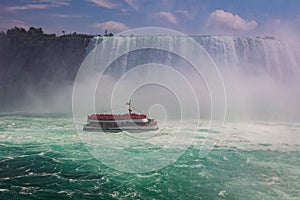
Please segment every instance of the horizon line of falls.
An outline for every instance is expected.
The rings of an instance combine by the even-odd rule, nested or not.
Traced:
[[[90,68],[86,77],[96,76],[98,66],[104,64],[102,59],[114,58],[107,68],[104,73],[104,81],[97,84],[96,107],[99,111],[107,110],[110,100],[105,103],[104,94],[109,96],[116,86],[122,88],[124,98],[129,98],[125,94],[129,87],[141,83],[135,80],[147,80],[151,77],[156,77],[156,80],[170,79],[169,82],[175,84],[170,86],[169,91],[158,89],[153,86],[145,87],[132,94],[138,107],[149,109],[149,105],[159,103],[163,105],[170,116],[180,116],[174,110],[179,107],[181,103],[188,105],[192,95],[187,98],[175,101],[176,94],[172,94],[171,88],[176,87],[183,91],[188,91],[171,75],[169,70],[159,70],[168,66],[174,69],[191,84],[196,94],[202,117],[210,118],[212,106],[217,111],[224,102],[223,98],[217,94],[222,92],[210,86],[220,81],[214,74],[210,74],[211,63],[207,63],[205,50],[216,65],[223,80],[227,99],[227,119],[242,120],[246,119],[257,120],[300,120],[300,67],[300,46],[292,46],[279,40],[248,37],[210,36],[132,36],[128,37],[118,36],[105,39],[97,37],[93,38],[87,48],[90,58],[87,64],[95,67],[94,70]],[[190,62],[191,58],[200,62],[202,72],[198,73]],[[123,76],[131,71],[136,71],[130,77]],[[154,63],[158,64],[157,68],[153,68],[148,63]],[[198,43],[205,49],[198,51]],[[154,100],[153,94],[162,97]],[[186,112],[196,109],[193,107],[189,107]],[[93,48],[100,45],[105,48],[96,48],[92,52]],[[217,100],[211,101],[212,93]],[[119,104],[125,99],[117,98]],[[164,93],[171,93],[167,98]],[[190,43],[191,39],[197,43]],[[142,66],[136,70],[136,66]],[[178,52],[183,53],[178,56]],[[200,57],[195,59],[192,57]],[[220,112],[224,112],[221,108]]]

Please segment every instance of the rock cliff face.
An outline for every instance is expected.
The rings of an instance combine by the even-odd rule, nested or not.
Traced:
[[[28,110],[40,104],[39,110],[50,111],[56,112],[66,110],[70,111],[72,86],[74,80],[77,72],[84,58],[93,47],[104,39],[101,37],[91,39],[91,36],[74,34],[62,37],[44,34],[41,29],[36,29],[32,28],[28,31],[16,28],[5,33],[0,33],[0,111],[11,111]],[[219,67],[221,71],[225,69],[242,71],[250,76],[255,76],[258,74],[267,74],[275,80],[284,81],[295,78],[299,81],[300,67],[300,53],[299,48],[290,46],[280,41],[270,38],[239,37],[219,36],[195,36],[194,39],[204,47]],[[130,45],[146,40],[153,40],[153,42],[167,42],[176,44],[174,36],[165,36],[121,37],[115,36],[112,40],[115,49],[128,47]],[[115,63],[117,70],[126,71],[128,65],[133,66],[137,64],[141,64],[140,60],[130,54],[122,58],[120,62]],[[162,62],[165,57],[157,52],[152,52],[153,56],[149,56],[149,52],[145,55],[139,55],[144,53],[139,51],[138,58],[144,58],[143,62],[146,63],[152,61]],[[127,66],[120,66],[123,62],[125,58]],[[52,110],[51,105],[56,105],[57,110]],[[61,102],[69,102],[67,106]],[[178,46],[176,48],[182,48]]]
[[[1,33],[0,40],[0,111],[7,111],[22,110],[24,106],[29,104],[35,98],[41,97],[40,101],[51,99],[51,95],[60,88],[72,84],[78,69],[85,56],[85,50],[89,42],[89,38],[77,35],[62,37],[57,37],[53,35],[46,35],[42,33],[31,32],[20,29],[9,30],[6,34]]]

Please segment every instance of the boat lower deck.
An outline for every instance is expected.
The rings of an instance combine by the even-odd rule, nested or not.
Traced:
[[[112,132],[120,132],[124,131],[133,132],[140,132],[151,131],[158,130],[158,126],[139,126],[121,127],[106,127],[85,125],[83,128],[83,131],[95,131]]]

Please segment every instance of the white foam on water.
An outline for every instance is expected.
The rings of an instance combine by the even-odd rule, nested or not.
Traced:
[[[298,123],[290,123],[268,122],[242,122],[240,123],[226,123],[222,134],[221,141],[217,144],[224,146],[230,146],[237,147],[242,149],[255,150],[253,149],[264,150],[274,150],[291,151],[300,149],[300,128]]]

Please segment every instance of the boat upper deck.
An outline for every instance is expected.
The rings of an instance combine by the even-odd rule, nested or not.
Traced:
[[[148,117],[144,114],[137,114],[133,113],[129,114],[129,113],[127,114],[116,114],[118,115],[110,114],[92,114],[88,116],[88,120],[126,120],[141,119],[145,119]]]

